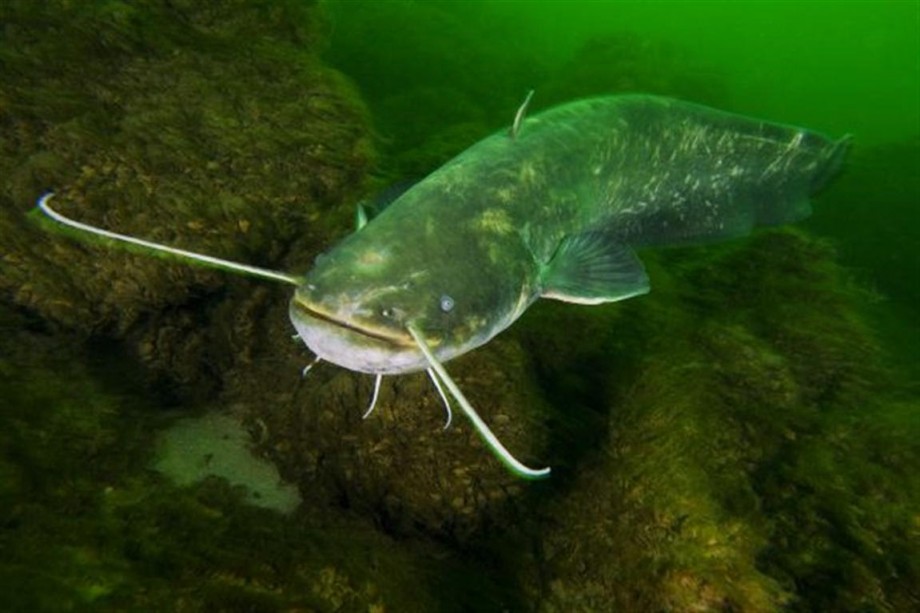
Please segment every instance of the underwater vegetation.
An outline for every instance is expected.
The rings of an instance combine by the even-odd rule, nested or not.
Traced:
[[[46,248],[35,225],[23,217],[19,203],[52,186],[66,186],[62,194],[85,221],[106,223],[124,230],[257,262],[277,263],[305,233],[321,229],[320,212],[343,198],[351,199],[374,155],[363,106],[341,75],[323,66],[309,47],[320,29],[316,13],[304,2],[275,3],[272,7],[244,2],[224,3],[219,9],[178,2],[84,4],[11,2],[3,5],[4,37],[0,56],[4,77],[0,100],[0,172],[4,178],[0,211],[0,243],[6,255],[0,289],[8,300],[65,327],[125,339],[155,373],[166,371],[191,387],[216,387],[221,363],[237,350],[209,343],[207,328],[227,279],[202,270],[69,241]],[[234,315],[225,312],[223,328],[233,327]],[[216,366],[210,374],[200,367],[203,360]],[[194,297],[198,308],[183,308]]]
[[[0,393],[4,399],[0,451],[0,611],[125,610],[209,610],[270,611],[293,608],[301,610],[438,610],[437,598],[456,597],[453,586],[441,583],[444,577],[471,575],[469,564],[423,543],[397,542],[374,529],[366,519],[341,513],[305,512],[288,521],[278,514],[246,503],[247,493],[216,477],[190,487],[178,487],[151,470],[144,469],[151,461],[150,430],[168,423],[145,398],[141,376],[125,368],[122,356],[77,351],[62,344],[63,337],[34,329],[30,323],[4,306],[0,311]],[[472,600],[494,598],[502,589],[481,576],[482,591]]]
[[[913,469],[920,452],[915,438],[920,427],[916,399],[891,397],[880,348],[854,308],[860,294],[850,289],[829,245],[794,232],[769,232],[732,248],[710,248],[689,260],[668,252],[652,277],[664,281],[646,304],[609,327],[608,342],[627,328],[647,330],[639,355],[632,343],[617,347],[631,374],[626,378],[607,376],[608,384],[584,400],[606,414],[606,433],[596,451],[587,453],[571,491],[545,508],[549,529],[540,539],[544,558],[534,560],[531,593],[546,600],[543,610],[596,610],[611,602],[626,610],[711,610],[728,606],[741,610],[901,610],[913,607],[918,566],[915,507],[920,485]],[[576,327],[579,314],[552,313],[564,330]],[[557,345],[558,338],[536,342]]]
[[[597,309],[540,303],[495,342],[453,362],[451,372],[508,446],[554,465],[553,479],[531,485],[505,473],[464,423],[443,431],[444,409],[423,374],[385,379],[376,413],[362,421],[373,379],[319,364],[304,380],[299,373],[309,358],[290,338],[286,292],[251,281],[51,234],[25,214],[38,194],[54,186],[67,213],[88,222],[201,251],[294,272],[351,227],[354,203],[382,178],[419,176],[510,118],[536,73],[553,100],[590,94],[604,72],[606,94],[634,87],[720,105],[731,102],[717,73],[684,64],[684,54],[624,35],[586,44],[577,63],[557,72],[495,60],[494,80],[478,90],[475,63],[455,68],[462,77],[427,82],[431,68],[393,56],[378,83],[348,69],[354,84],[328,65],[345,66],[337,48],[320,57],[330,25],[319,3],[235,1],[216,8],[191,2],[3,3],[0,100],[0,530],[0,610],[309,610],[313,611],[910,610],[920,607],[920,410],[914,377],[903,369],[915,348],[893,355],[878,332],[877,295],[915,314],[915,242],[916,141],[854,152],[845,176],[816,202],[815,236],[798,229],[770,230],[728,245],[642,252],[655,291],[641,299]],[[289,517],[249,504],[246,492],[217,477],[181,488],[153,470],[155,435],[175,418],[206,410],[240,418],[252,435],[252,447],[301,490],[302,506]],[[409,35],[438,37],[443,56],[457,52],[444,15],[426,8]],[[485,43],[470,37],[463,53],[489,59]],[[382,53],[392,48],[368,34],[366,47]],[[398,35],[398,22],[377,19],[378,28]],[[431,101],[411,107],[412,91]]]

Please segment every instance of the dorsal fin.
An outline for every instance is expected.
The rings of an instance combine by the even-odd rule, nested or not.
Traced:
[[[528,107],[535,90],[530,90],[527,94],[523,102],[517,111],[512,125],[510,129],[510,135],[513,140],[516,139],[519,132]]]

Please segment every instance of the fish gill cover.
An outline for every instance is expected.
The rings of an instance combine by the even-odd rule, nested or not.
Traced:
[[[268,3],[240,0],[213,7],[183,2],[3,3],[0,48],[0,244],[3,248],[0,354],[0,608],[15,610],[111,609],[508,610],[912,610],[920,604],[917,358],[918,168],[916,3],[746,4],[744,18],[712,3],[669,5],[548,3],[308,2]],[[452,373],[510,446],[550,461],[557,469],[550,483],[522,484],[496,466],[464,425],[443,432],[440,402],[421,376],[386,379],[374,418],[360,420],[373,381],[341,370],[318,367],[301,383],[299,371],[308,359],[289,338],[285,293],[245,280],[62,239],[37,228],[23,214],[39,192],[55,186],[69,215],[107,227],[256,264],[299,270],[349,228],[354,203],[374,186],[420,177],[491,131],[507,126],[528,89],[536,88],[532,109],[588,95],[636,91],[665,94],[838,134],[851,131],[857,144],[843,175],[817,202],[808,230],[771,230],[729,245],[642,253],[655,290],[643,299],[594,309],[543,303],[491,344],[453,364]],[[244,421],[256,449],[301,490],[304,503],[289,519],[246,504],[247,494],[217,478],[183,489],[149,471],[155,432],[168,426],[167,406],[188,415],[215,408]]]

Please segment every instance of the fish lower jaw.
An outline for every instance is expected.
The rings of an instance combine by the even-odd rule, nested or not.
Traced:
[[[356,324],[335,316],[313,305],[308,304],[295,298],[291,301],[290,314],[292,321],[298,318],[324,324],[333,328],[338,328],[345,332],[399,347],[416,347],[408,333],[395,333],[390,329]]]
[[[424,356],[414,344],[410,345],[379,338],[363,331],[342,325],[334,320],[306,314],[299,306],[292,302],[289,313],[291,321],[297,331],[299,337],[311,352],[321,359],[352,371],[370,374],[404,374],[425,370],[427,366]]]

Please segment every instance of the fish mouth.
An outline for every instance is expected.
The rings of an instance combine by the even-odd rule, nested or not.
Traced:
[[[402,347],[416,347],[408,333],[398,334],[382,329],[373,329],[357,325],[351,322],[336,318],[306,303],[296,297],[292,303],[298,314],[313,320],[319,321],[337,328],[343,329],[358,335],[391,345],[396,345]]]

